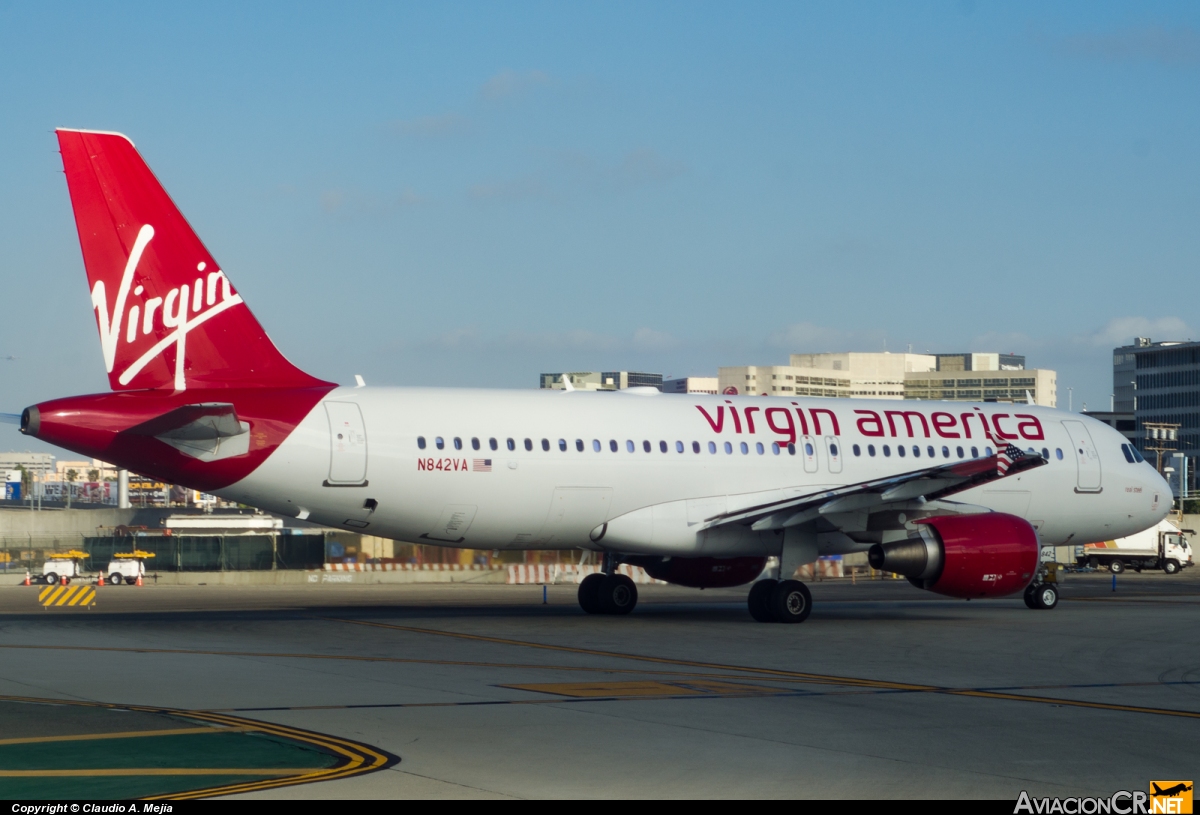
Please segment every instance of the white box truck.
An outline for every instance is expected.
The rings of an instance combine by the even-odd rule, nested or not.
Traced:
[[[1078,563],[1096,568],[1107,568],[1116,575],[1130,568],[1136,570],[1160,568],[1168,574],[1174,574],[1187,567],[1194,565],[1192,547],[1183,532],[1194,534],[1193,530],[1182,530],[1174,523],[1165,519],[1156,526],[1131,536],[1107,541],[1086,544],[1077,559]]]

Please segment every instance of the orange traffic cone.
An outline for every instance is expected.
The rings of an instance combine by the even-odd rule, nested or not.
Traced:
[[[105,582],[105,577],[102,572],[98,572],[97,579],[97,588],[103,586]]]
[[[135,585],[140,588],[143,584],[142,576],[140,572],[139,572],[136,579],[136,583]]]
[[[66,575],[64,575],[66,574],[62,575],[60,579],[61,585],[65,586],[66,585],[68,584],[68,579]]]
[[[26,586],[32,586],[30,572],[27,568],[26,576],[23,585]]]

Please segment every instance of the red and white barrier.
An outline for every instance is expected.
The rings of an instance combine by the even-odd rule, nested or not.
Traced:
[[[597,565],[555,564],[512,564],[508,568],[507,584],[513,585],[542,584],[572,584],[581,582],[587,575],[602,572],[601,568]],[[640,567],[621,564],[618,568],[618,572],[627,576],[637,584],[666,584],[662,581],[653,579]]]
[[[378,564],[360,563],[328,563],[323,566],[324,571],[353,572],[414,571],[495,571],[500,570],[504,567],[500,565],[461,564],[429,563],[423,564],[401,563],[382,563]]]

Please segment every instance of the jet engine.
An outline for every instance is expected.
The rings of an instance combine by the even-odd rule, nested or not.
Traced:
[[[1021,591],[1032,582],[1039,564],[1040,546],[1035,529],[1025,519],[1002,513],[938,516],[917,520],[918,532],[906,540],[872,546],[867,555],[872,568],[905,576],[915,586],[948,596],[964,598],[1005,596]]]
[[[674,584],[697,588],[731,587],[751,582],[760,575],[766,564],[766,557],[738,557],[728,558],[700,557],[696,558],[635,556],[624,559],[631,565],[640,566],[653,578]]]

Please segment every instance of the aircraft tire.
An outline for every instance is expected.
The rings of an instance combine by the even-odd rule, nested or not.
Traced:
[[[807,619],[812,610],[812,601],[810,592],[802,582],[794,580],[783,580],[776,584],[771,593],[769,606],[774,619],[779,622],[788,623],[800,623]]]
[[[630,613],[636,605],[638,599],[636,586],[630,578],[621,574],[605,575],[598,587],[597,596],[602,613],[616,615],[624,615]]]
[[[1023,594],[1023,599],[1026,606],[1031,609],[1038,609],[1039,607],[1036,598],[1037,585],[1032,584],[1026,588]]]
[[[756,582],[752,587],[748,595],[747,601],[749,612],[754,620],[764,623],[769,622],[776,622],[770,606],[772,592],[777,584],[777,580],[765,579]]]
[[[1172,559],[1169,559],[1164,561],[1162,568],[1165,574],[1175,574],[1180,570],[1180,566],[1178,562]]]
[[[579,585],[578,594],[578,602],[582,609],[589,614],[604,613],[599,603],[598,589],[605,576],[601,574],[592,574],[585,577]]]
[[[1057,589],[1052,585],[1048,584],[1042,584],[1035,595],[1038,609],[1049,610],[1057,606],[1059,597]]]
[[[1125,566],[1123,562],[1119,560],[1114,560],[1109,563],[1109,569],[1112,574],[1120,574],[1125,571]]]

